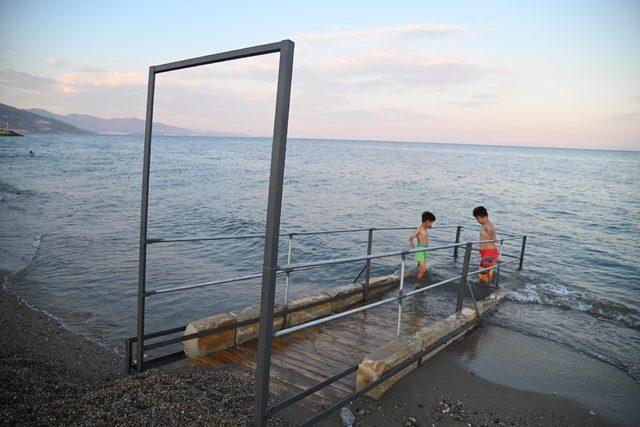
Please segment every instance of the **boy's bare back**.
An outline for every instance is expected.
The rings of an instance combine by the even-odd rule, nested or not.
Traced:
[[[496,227],[489,221],[487,221],[480,230],[480,241],[489,240],[496,240],[497,238]],[[496,247],[494,242],[487,242],[485,243],[480,243],[479,248],[482,249],[490,249]]]
[[[410,247],[413,248],[413,240],[416,238],[419,244],[424,244],[428,245],[428,230],[424,227],[421,225],[417,227],[417,228],[411,236],[410,235],[409,241]]]

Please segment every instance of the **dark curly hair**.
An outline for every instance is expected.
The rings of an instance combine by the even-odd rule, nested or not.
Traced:
[[[422,222],[429,221],[435,222],[436,221],[436,217],[435,216],[432,212],[428,211],[424,211],[422,214]]]
[[[473,216],[476,217],[487,217],[488,215],[488,213],[485,207],[483,206],[479,206],[473,209]]]

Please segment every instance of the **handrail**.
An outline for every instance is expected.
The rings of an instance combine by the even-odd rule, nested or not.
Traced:
[[[503,241],[519,239],[523,236],[516,238],[490,240],[486,240],[467,242],[456,243],[419,249],[389,252],[356,257],[340,258],[315,262],[299,263],[289,264],[282,266],[278,266],[278,271],[286,272],[290,272],[306,268],[341,264],[390,257],[397,256],[405,254],[406,255],[424,252],[429,252],[438,250],[464,246],[469,243],[475,244],[488,243],[495,243]]]
[[[260,274],[255,274],[226,279],[210,282],[197,282],[192,284],[180,286],[170,287],[147,291],[145,296],[155,295],[183,290],[193,289],[203,287],[216,285],[234,282],[244,281],[248,280],[262,277],[262,273],[258,273]]]
[[[405,254],[407,255],[424,252],[428,252],[464,246],[469,243],[475,244],[488,243],[497,243],[499,240],[484,240],[479,241],[456,243],[431,247],[424,249],[418,249],[380,253],[355,257],[350,257],[333,259],[314,262],[287,264],[283,266],[278,266],[277,274],[283,274],[326,266],[343,264],[397,256]],[[213,281],[197,282],[185,285],[168,287],[146,291],[145,296],[151,296],[184,290],[187,290],[211,286],[235,282],[245,281],[262,277],[262,273],[248,275]],[[521,236],[507,239],[500,239],[499,241],[513,240],[521,238]]]
[[[355,257],[340,258],[314,262],[288,264],[283,266],[278,266],[278,271],[290,272],[306,268],[349,263],[396,256],[404,254],[411,254],[439,250],[463,246],[467,243],[456,243],[452,244],[444,245],[421,249],[407,250],[401,251],[387,252],[376,254],[366,255]]]
[[[249,234],[245,235],[223,235],[215,236],[193,237],[154,238],[147,238],[146,244],[169,243],[191,242],[202,241],[207,241],[228,240],[239,239],[264,238],[265,234]],[[310,231],[301,231],[280,233],[280,236],[301,236],[318,235],[360,232],[372,230],[379,231],[408,230],[415,229],[415,226],[409,226],[407,227],[375,227],[363,228],[341,229],[332,230]],[[431,229],[464,228],[464,226],[438,226]]]
[[[263,238],[266,236],[263,234],[251,234],[249,235],[225,235],[215,236],[201,237],[169,238],[148,238],[146,242],[147,244],[164,243],[189,242],[201,241],[224,240],[228,240],[250,238]]]

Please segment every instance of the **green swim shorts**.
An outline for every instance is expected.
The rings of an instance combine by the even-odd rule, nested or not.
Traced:
[[[422,262],[426,262],[428,259],[428,252],[426,251],[424,252],[420,252],[414,253],[414,260],[418,263]],[[417,244],[415,249],[424,249],[428,247],[426,244]]]

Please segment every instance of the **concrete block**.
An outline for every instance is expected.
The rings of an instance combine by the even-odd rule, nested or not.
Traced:
[[[336,313],[344,311],[349,307],[363,301],[363,289],[361,284],[350,284],[334,288],[324,293],[330,298],[337,298],[332,303],[332,311]]]
[[[243,326],[236,327],[235,340],[235,345],[239,345],[253,339],[257,339],[259,330],[259,321]],[[235,319],[237,323],[250,319],[259,317],[260,313],[260,307],[250,307],[233,311],[229,314]],[[273,332],[282,329],[284,321],[284,316],[274,316],[273,325]],[[281,311],[284,307],[276,305],[274,308],[274,313]]]
[[[288,314],[288,326],[293,326],[311,321],[312,320],[328,315],[332,313],[332,302],[327,300],[329,298],[327,294],[320,294],[318,295],[313,295],[300,298],[293,301],[289,304],[289,308],[292,309],[314,303],[318,303],[318,305]],[[322,301],[326,301],[323,304]]]
[[[501,303],[506,299],[507,291],[505,290],[499,290],[489,295],[484,299],[478,302],[478,308],[481,314],[483,314]]]
[[[478,315],[477,311],[475,310],[475,306],[471,305],[473,306],[467,307],[465,307],[462,309],[460,314],[468,321],[471,321],[476,319]]]
[[[447,317],[442,320],[447,325],[448,333],[454,332],[456,330],[460,328],[469,322],[465,316],[460,313],[455,313]]]
[[[505,300],[507,296],[508,292],[506,289],[499,289],[488,296],[489,299],[496,299],[501,302]]]
[[[188,358],[197,358],[235,346],[235,327],[228,330],[205,336],[184,341],[184,351]],[[184,335],[187,335],[198,332],[228,325],[232,325],[236,323],[235,318],[225,313],[216,315],[190,322],[185,329]]]
[[[442,321],[435,321],[413,333],[412,336],[420,345],[421,349],[425,349],[446,335],[450,332],[450,325]]]
[[[413,338],[406,336],[402,336],[372,352],[359,364],[357,378],[356,389],[359,390],[376,380],[391,369],[412,356],[420,352],[420,344]],[[375,399],[379,399],[387,390],[401,378],[418,366],[417,361],[406,368],[386,381],[370,390],[366,394]]]

